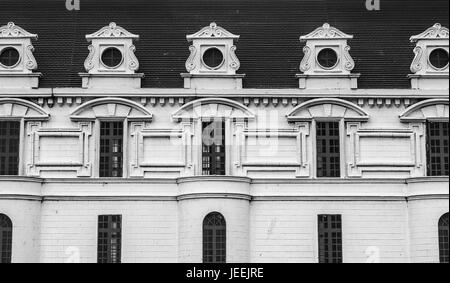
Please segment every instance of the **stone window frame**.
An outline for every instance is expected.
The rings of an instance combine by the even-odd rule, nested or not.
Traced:
[[[29,130],[35,127],[41,128],[43,122],[50,120],[50,114],[40,106],[27,100],[16,98],[0,98],[0,106],[2,106],[3,112],[0,112],[0,120],[5,121],[14,121],[20,123],[20,133],[19,156],[19,161],[18,176],[28,175],[34,166],[33,159],[33,154],[29,160],[26,160],[24,153],[25,149],[25,145],[27,141],[26,136],[28,136],[28,142],[31,149],[34,149],[34,134]]]
[[[87,102],[79,106],[71,113],[70,117],[73,122],[89,125],[92,129],[89,140],[94,139],[90,142],[88,141],[87,149],[88,159],[87,164],[93,169],[86,173],[86,177],[93,177],[98,178],[100,174],[100,123],[104,121],[107,122],[124,122],[123,132],[124,130],[123,147],[123,173],[121,178],[127,178],[133,175],[134,156],[127,154],[131,146],[137,146],[130,144],[137,141],[134,138],[134,125],[142,123],[151,123],[153,119],[153,115],[143,106],[131,100],[120,98],[98,98]],[[94,147],[96,153],[92,161],[89,155],[90,146]]]
[[[248,122],[253,120],[257,117],[249,108],[231,99],[219,98],[205,98],[192,101],[183,106],[172,115],[172,120],[181,124],[182,130],[186,135],[187,159],[187,174],[190,175],[202,176],[201,163],[202,165],[202,122],[205,120],[220,119],[225,121],[225,144],[234,146],[226,146],[226,166],[226,175],[231,175],[234,169],[241,169],[242,165],[240,162],[242,148],[240,144],[244,139],[244,131]],[[235,157],[235,163],[232,162],[232,156]],[[236,143],[232,142],[236,139]],[[221,105],[223,108],[219,109]]]
[[[300,177],[317,178],[316,130],[318,121],[323,122],[339,122],[341,161],[341,178],[354,177],[362,177],[357,167],[357,149],[355,139],[357,131],[361,128],[362,123],[367,122],[370,117],[368,113],[356,104],[345,100],[333,98],[319,98],[306,101],[295,108],[286,116],[289,123],[294,123],[295,127],[299,129],[302,136],[301,141],[302,165],[305,169]],[[348,141],[350,143],[352,159],[347,160],[346,155],[346,149]],[[352,127],[355,127],[353,131]]]

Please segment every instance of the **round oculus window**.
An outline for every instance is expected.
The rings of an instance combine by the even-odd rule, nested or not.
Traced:
[[[102,62],[106,67],[111,68],[115,68],[119,66],[122,62],[123,58],[122,52],[119,49],[115,48],[108,48],[103,51],[101,58]]]
[[[224,57],[222,52],[217,48],[209,48],[211,49],[206,50],[203,55],[203,61],[206,66],[211,69],[215,69],[220,68],[224,61]]]
[[[323,67],[325,69],[331,69],[335,67],[337,65],[338,61],[338,56],[336,52],[332,49],[328,48],[324,49],[323,49],[318,53],[317,60],[321,67]]]
[[[20,55],[17,49],[10,47],[3,49],[0,53],[0,64],[7,67],[12,67],[16,65],[20,60]]]
[[[447,67],[449,63],[449,54],[445,49],[439,48],[434,50],[430,53],[429,59],[430,63],[434,68],[439,69],[443,69]]]

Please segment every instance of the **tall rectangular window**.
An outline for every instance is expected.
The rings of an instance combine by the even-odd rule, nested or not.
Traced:
[[[124,133],[123,126],[123,122],[101,122],[100,129],[100,177],[123,177],[123,137]]]
[[[449,122],[428,122],[427,125],[427,166],[428,176],[449,176]]]
[[[205,120],[202,124],[202,175],[226,175],[226,169],[225,167],[226,161],[225,150],[226,152],[225,141],[225,121],[212,121],[207,122]]]
[[[121,263],[121,235],[122,219],[121,215],[102,215],[98,217],[98,263]]]
[[[340,150],[340,139],[339,122],[317,122],[316,133],[317,141],[316,139],[317,149],[317,177],[341,177]]]
[[[343,263],[342,240],[342,219],[341,215],[318,215],[319,241],[319,263]]]
[[[0,121],[0,175],[18,175],[19,167],[19,156],[20,134],[20,122],[12,121]]]

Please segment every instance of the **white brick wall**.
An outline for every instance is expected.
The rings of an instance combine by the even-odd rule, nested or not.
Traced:
[[[380,262],[408,262],[407,243],[407,212],[405,203],[401,202],[318,202],[277,202],[273,201],[261,202],[252,202],[251,225],[251,262],[318,262],[318,229],[317,218],[319,214],[341,214],[343,223],[343,246],[344,262],[359,263],[366,263],[370,258],[366,253],[372,246],[380,251]]]
[[[13,262],[97,262],[97,235],[98,215],[122,214],[122,262],[202,262],[202,225],[205,216],[212,212],[221,212],[227,221],[227,262],[280,262],[309,263],[318,261],[318,234],[317,215],[322,214],[341,214],[343,223],[343,253],[345,262],[359,263],[372,262],[392,263],[401,262],[439,262],[438,237],[438,221],[443,214],[448,212],[448,199],[401,201],[256,201],[250,203],[246,200],[211,198],[176,201],[46,201],[42,204],[36,201],[0,200],[0,212],[9,216],[13,222]]]
[[[435,263],[439,262],[439,248],[438,228],[439,220],[444,214],[449,212],[449,203],[447,198],[442,200],[422,200],[412,201],[408,203],[409,211],[409,217],[411,252],[412,262],[429,263]]]
[[[249,202],[244,200],[216,199],[199,199],[195,200],[185,200],[179,203],[179,262],[192,263],[202,262],[202,250],[203,220],[210,212],[218,212],[222,214],[226,220],[227,228],[226,236],[227,238],[227,263],[234,263],[249,262]]]
[[[126,263],[147,262],[177,262],[177,209],[176,202],[138,201],[109,202],[65,201],[48,201],[43,204],[41,244],[41,262],[63,263],[71,259],[73,255],[72,250],[79,250],[80,261],[86,263],[97,262],[97,243],[98,215],[122,215],[122,262]]]
[[[6,200],[0,199],[0,214],[5,214],[11,219],[13,226],[12,262],[29,263],[39,262],[41,222],[40,224],[41,203],[37,201],[17,200]]]

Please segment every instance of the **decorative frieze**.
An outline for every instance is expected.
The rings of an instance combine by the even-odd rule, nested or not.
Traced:
[[[263,97],[244,97],[242,100],[242,104],[246,106],[252,106],[268,108],[269,107],[288,107],[292,106],[295,107],[301,103],[310,100],[310,98],[296,97],[292,98],[292,97],[269,98]],[[368,97],[364,98],[347,99],[364,108],[365,106],[382,108],[385,107],[394,107],[398,108],[403,106],[408,107],[416,102],[419,99],[401,98],[371,98]],[[174,96],[172,97],[137,97],[129,100],[135,101],[145,107],[148,106],[162,106],[160,107],[168,106],[173,107],[178,106],[182,106],[191,99],[184,97],[178,97]],[[43,98],[45,97],[31,99],[37,104],[41,106],[48,105],[54,105],[55,103],[60,106],[82,105],[87,99],[83,97],[61,97],[51,98]]]
[[[390,129],[362,128],[361,123],[356,123],[352,122],[347,124],[346,130],[348,141],[350,148],[347,164],[348,177],[363,177],[365,172],[370,172],[384,170],[408,172],[412,175],[420,175],[417,171],[422,169],[423,166],[422,151],[420,147],[420,139],[423,133],[412,129]],[[383,151],[379,151],[378,148],[383,148]]]
[[[92,127],[90,123],[80,122],[78,129],[42,128],[41,123],[30,123],[28,132],[29,146],[31,153],[31,158],[27,164],[27,174],[31,176],[41,177],[41,171],[61,171],[76,172],[77,177],[92,177],[92,164],[89,157],[89,139],[92,134]]]

